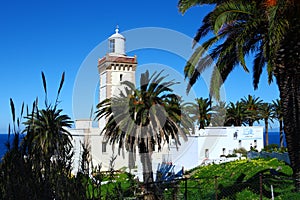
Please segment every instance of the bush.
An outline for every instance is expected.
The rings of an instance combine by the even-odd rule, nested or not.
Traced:
[[[264,146],[266,147],[262,149],[262,151],[271,152],[279,152],[279,148],[278,144],[270,144],[266,146]]]
[[[285,147],[281,147],[279,150],[280,153],[284,153],[288,151],[289,150]]]
[[[247,150],[245,148],[241,147],[242,148],[234,149],[233,153],[235,154],[239,153],[243,155],[241,156],[247,156]]]
[[[237,157],[237,154],[233,153],[234,154],[229,154],[225,157],[228,158],[233,157]]]

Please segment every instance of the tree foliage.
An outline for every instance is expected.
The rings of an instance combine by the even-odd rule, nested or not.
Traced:
[[[179,0],[179,10],[183,13],[192,6],[206,4],[215,4],[215,7],[202,19],[202,25],[199,29],[194,39],[198,43],[203,37],[212,32],[213,36],[202,43],[202,46],[197,47],[186,65],[184,70],[185,76],[189,80],[190,86],[186,89],[189,91],[191,86],[195,83],[197,79],[206,68],[213,67],[212,77],[210,87],[210,94],[218,99],[219,97],[219,88],[234,68],[241,67],[247,72],[251,72],[245,63],[245,58],[250,55],[254,55],[253,62],[253,85],[256,90],[264,67],[268,74],[268,83],[272,82],[275,76],[279,88],[282,107],[283,119],[291,165],[294,171],[295,180],[300,180],[300,119],[299,115],[300,101],[300,77],[299,73],[300,69],[300,42],[299,38],[300,30],[299,19],[300,2],[297,0],[257,0],[245,1],[241,0],[235,1],[215,1]],[[300,192],[300,181],[296,181],[297,189]],[[207,56],[206,50],[210,50]],[[212,61],[216,61],[214,66]]]

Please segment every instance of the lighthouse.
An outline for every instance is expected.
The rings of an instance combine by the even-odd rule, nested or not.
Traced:
[[[108,51],[105,56],[98,60],[98,70],[100,82],[99,87],[99,102],[111,97],[116,96],[123,90],[125,86],[121,84],[124,81],[129,81],[135,84],[135,74],[137,65],[137,61],[136,56],[130,56],[126,55],[125,48],[126,39],[123,35],[119,33],[119,28],[116,26],[115,33],[108,38]],[[105,119],[99,119],[99,128],[102,129],[105,124]]]

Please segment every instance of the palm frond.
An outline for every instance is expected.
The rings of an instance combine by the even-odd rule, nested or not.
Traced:
[[[15,117],[16,119],[15,114],[15,108],[13,100],[10,98],[10,103],[12,118],[14,124],[15,122]]]
[[[45,94],[45,105],[47,108],[48,104],[48,100],[47,97],[48,99],[47,90],[47,86],[46,79],[44,73],[45,72],[41,72],[43,85],[44,90]]]
[[[190,8],[197,5],[210,4],[217,4],[217,5],[225,1],[223,0],[179,0],[178,5],[179,11],[183,14]]]
[[[213,27],[213,29],[216,35],[218,34],[222,27],[227,25],[233,23],[238,20],[243,20],[243,19],[245,15],[247,16],[252,15],[251,10],[252,10],[252,6],[248,3],[246,4],[241,1],[233,2],[227,1],[216,7],[212,13],[211,11],[210,19],[212,23]]]
[[[65,72],[63,72],[61,78],[61,79],[58,90],[57,95],[55,102],[55,106],[58,102],[58,100],[63,84],[64,84],[65,76]]]
[[[141,74],[140,81],[140,83],[141,91],[145,91],[147,90],[150,79],[149,76],[149,72],[147,69],[146,72]]]
[[[197,31],[195,36],[194,37],[193,41],[192,48],[194,48],[196,44],[200,41],[200,39],[207,35],[211,30],[212,32],[211,28],[210,19],[210,14],[209,14],[205,16],[202,22],[203,24]]]
[[[254,89],[257,89],[261,74],[266,62],[265,58],[263,54],[263,51],[259,51],[261,52],[258,52],[255,56],[253,67],[253,83]]]
[[[238,43],[237,48],[237,57],[242,66],[244,70],[245,71],[249,73],[249,69],[247,67],[245,63],[245,56],[242,45],[239,45]]]

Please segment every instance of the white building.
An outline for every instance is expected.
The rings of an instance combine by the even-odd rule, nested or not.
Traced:
[[[190,135],[187,142],[182,141],[178,149],[173,144],[165,145],[161,152],[154,152],[152,155],[154,172],[159,162],[171,162],[179,168],[183,167],[186,169],[190,169],[200,165],[207,160],[215,161],[220,159],[222,155],[232,154],[234,149],[243,148],[250,150],[251,146],[259,150],[263,147],[263,127],[208,127],[204,130],[197,130],[195,135]],[[131,57],[126,55],[125,50],[125,37],[119,33],[118,27],[114,35],[108,38],[109,50],[107,54],[102,58],[98,60],[98,69],[100,81],[99,92],[99,102],[105,99],[118,94],[122,89],[121,82],[126,80],[135,83],[135,73],[137,65],[137,61],[136,56]],[[92,127],[92,121],[88,119],[77,119],[75,122],[75,129],[70,130],[73,136],[73,141],[75,149],[74,171],[77,171],[80,157],[81,145],[85,142],[89,144],[89,149],[91,153],[91,160],[94,166],[102,163],[102,170],[107,170],[111,159],[113,155],[118,155],[114,165],[114,169],[119,169],[128,166],[128,155],[125,151],[119,153],[117,148],[113,151],[111,146],[103,138],[100,133],[103,128],[105,123],[105,118],[99,121],[98,127]],[[141,172],[141,165],[137,158],[137,171]]]
[[[232,159],[227,159],[223,157],[229,154],[233,154],[235,149],[245,148],[248,152],[252,147],[260,151],[263,147],[263,127],[259,126],[254,126],[252,127],[206,127],[205,129],[197,130],[195,134],[188,136],[188,142],[182,142],[182,144],[177,151],[175,146],[170,145],[170,149],[171,150],[167,151],[167,155],[163,155],[163,157],[168,157],[171,162],[175,165],[178,170],[182,167],[188,170],[203,164],[225,162]]]

